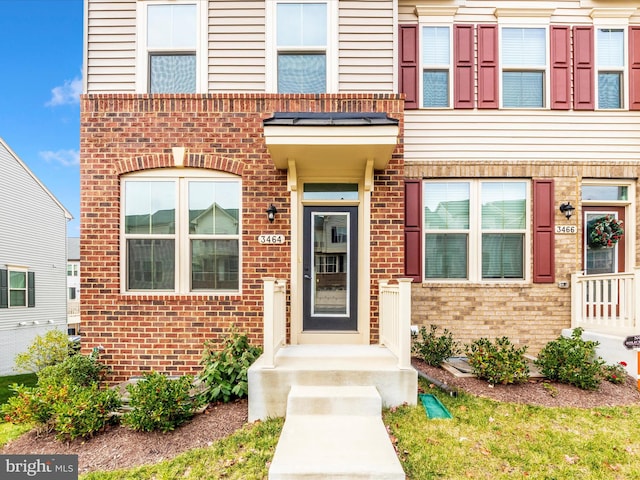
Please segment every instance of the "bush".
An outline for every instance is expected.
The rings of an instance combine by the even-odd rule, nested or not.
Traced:
[[[248,382],[247,373],[250,366],[261,355],[261,349],[250,344],[246,335],[234,332],[225,340],[221,350],[215,350],[216,345],[211,342],[205,342],[202,361],[203,369],[199,376],[203,383],[210,388],[204,395],[204,401],[213,402],[219,401],[228,402],[235,398],[242,398],[248,396]]]
[[[55,385],[74,385],[88,387],[94,384],[99,384],[103,379],[103,375],[107,372],[107,367],[99,362],[96,356],[85,356],[77,354],[66,358],[61,363],[43,368],[38,374],[38,382],[40,386]]]
[[[78,437],[87,437],[102,429],[110,420],[112,412],[120,406],[120,402],[117,392],[110,390],[99,390],[97,383],[87,387],[75,385],[55,385],[51,384],[45,387],[36,387],[32,388],[15,385],[16,394],[1,408],[5,421],[13,423],[33,423],[39,428],[49,431],[56,431],[58,439],[74,439]]]
[[[80,437],[88,437],[101,429],[111,421],[111,412],[120,407],[120,400],[117,392],[110,390],[100,390],[100,380],[106,367],[98,362],[97,358],[75,355],[65,358],[61,363],[43,368],[38,373],[38,383],[36,387],[27,387],[19,385],[11,386],[15,393],[1,409],[2,414],[7,422],[18,423],[31,423],[44,430],[57,432],[57,438],[70,440]]]
[[[627,375],[626,366],[627,366],[626,362],[621,362],[617,364],[607,365],[603,365],[602,370],[602,377],[606,380],[614,384],[623,384],[626,380]]]
[[[469,363],[478,377],[486,380],[491,384],[503,384],[524,383],[529,379],[529,367],[525,356],[527,347],[516,348],[507,337],[501,337],[492,342],[486,338],[481,338],[465,346]]]
[[[111,413],[120,407],[120,399],[118,393],[113,389],[99,390],[99,386],[95,383],[87,387],[75,385],[70,386],[68,390],[68,398],[63,402],[54,403],[53,411],[54,427],[58,440],[72,440],[79,437],[86,438],[101,430],[113,420]]]
[[[43,335],[37,335],[34,340],[25,352],[18,354],[15,359],[15,366],[18,371],[33,372],[37,372],[48,366],[54,365],[63,361],[73,352],[72,346],[67,334],[60,330],[49,330]]]
[[[571,338],[561,336],[557,339],[546,344],[539,354],[535,363],[546,378],[563,383],[570,384],[585,390],[595,390],[599,388],[604,362],[601,358],[596,356],[596,347],[600,344],[595,341],[586,341],[581,338],[583,330],[577,327],[572,333]]]
[[[459,352],[458,344],[453,339],[453,334],[445,328],[441,336],[436,335],[437,325],[430,325],[430,330],[427,334],[426,326],[422,326],[419,331],[421,339],[417,339],[417,335],[414,334],[414,341],[412,347],[412,352],[431,366],[439,366],[448,358],[455,355]]]
[[[166,432],[174,429],[191,418],[197,405],[189,398],[193,380],[192,376],[183,376],[176,379],[172,379],[157,372],[152,372],[136,383],[126,386],[130,396],[129,406],[133,409],[124,414],[123,423],[134,430],[143,431],[151,431],[158,430]]]

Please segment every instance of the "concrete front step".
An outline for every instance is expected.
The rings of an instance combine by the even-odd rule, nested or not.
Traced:
[[[386,348],[375,345],[296,345],[281,348],[276,355],[275,367],[266,366],[262,356],[251,366],[248,373],[249,393],[249,421],[285,416],[289,391],[294,385],[313,386],[375,386],[382,399],[382,406],[391,407],[406,404],[415,405],[417,398],[417,373],[414,368],[399,369],[397,358]]]
[[[292,386],[288,401],[286,419],[269,472],[269,480],[361,479],[404,480],[405,475],[381,418],[381,398],[373,386],[337,387],[315,386]]]

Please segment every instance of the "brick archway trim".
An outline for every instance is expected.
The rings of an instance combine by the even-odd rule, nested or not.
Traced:
[[[116,175],[120,175],[143,170],[161,168],[175,168],[174,159],[172,153],[164,153],[162,154],[152,154],[140,156],[118,161],[114,164],[114,168]],[[185,160],[183,167],[189,168],[201,168],[226,172],[241,176],[244,168],[244,163],[240,161],[207,154],[187,154]]]

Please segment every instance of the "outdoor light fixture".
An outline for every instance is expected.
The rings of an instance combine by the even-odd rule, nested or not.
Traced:
[[[273,222],[275,218],[275,214],[277,213],[277,209],[276,208],[272,203],[266,211],[267,215],[267,217],[270,223],[274,223]]]
[[[572,215],[572,214],[575,209],[570,203],[571,202],[567,202],[560,205],[559,209],[566,217],[569,220]]]

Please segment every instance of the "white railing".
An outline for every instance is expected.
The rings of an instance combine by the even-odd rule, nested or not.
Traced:
[[[640,327],[640,268],[636,268],[634,272],[627,273],[588,275],[577,273],[572,275],[571,328],[581,327],[585,329],[591,328],[613,330],[634,330]]]
[[[410,330],[411,318],[411,279],[399,279],[397,280],[383,281],[379,282],[379,310],[380,344],[385,346],[398,358],[398,368],[411,368],[411,334]]]
[[[273,278],[264,278],[263,311],[264,330],[263,363],[264,367],[269,368],[275,368],[275,357],[277,352],[286,342],[286,281]]]

